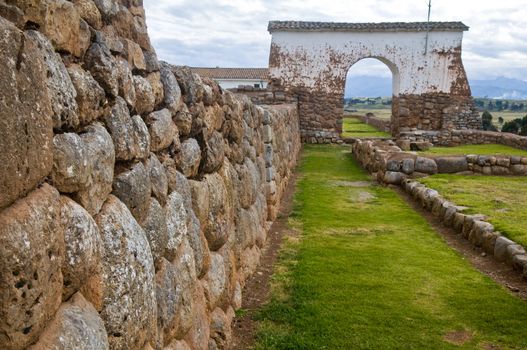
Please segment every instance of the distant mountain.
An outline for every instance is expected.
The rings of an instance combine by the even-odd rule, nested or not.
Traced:
[[[473,96],[478,97],[484,97],[500,99],[527,99],[527,82],[522,80],[499,77],[492,80],[471,80],[470,84]],[[392,79],[384,77],[364,76],[357,76],[347,80],[345,92],[345,97],[376,97],[381,96],[383,97],[392,95]]]

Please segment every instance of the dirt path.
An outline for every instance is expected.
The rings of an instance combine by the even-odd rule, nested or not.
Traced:
[[[394,191],[398,193],[405,201],[411,207],[428,221],[431,226],[443,237],[446,243],[457,251],[473,265],[478,270],[491,278],[497,283],[507,288],[515,295],[522,299],[527,301],[527,282],[520,274],[504,263],[496,261],[493,256],[488,255],[480,248],[474,247],[469,241],[465,239],[452,228],[444,226],[438,218],[428,211],[423,208],[408,194],[399,187],[393,187]]]
[[[230,349],[237,350],[246,350],[251,348],[254,344],[256,328],[255,313],[270,299],[270,278],[273,272],[273,268],[284,236],[295,234],[292,230],[289,229],[287,224],[289,216],[293,207],[293,201],[297,180],[298,174],[294,172],[283,196],[278,216],[272,226],[268,235],[266,244],[261,254],[260,264],[255,272],[247,281],[243,291],[242,308],[245,311],[243,315],[235,318],[233,326],[233,334]]]

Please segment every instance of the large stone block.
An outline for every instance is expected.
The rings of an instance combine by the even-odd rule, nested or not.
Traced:
[[[5,350],[23,349],[38,339],[39,335],[60,306],[62,293],[63,277],[60,269],[64,258],[64,242],[63,233],[60,225],[59,194],[57,190],[47,184],[33,191],[28,195],[0,213],[0,285],[0,343]]]
[[[151,183],[149,174],[143,163],[139,162],[130,167],[129,169],[117,175],[114,180],[113,189],[113,194],[119,198],[128,208],[138,222],[142,223],[147,216],[150,205]]]
[[[110,349],[135,349],[142,348],[147,341],[156,337],[156,309],[154,275],[154,264],[148,241],[142,229],[135,220],[126,206],[114,196],[110,196],[95,219],[100,230],[105,252],[103,258],[103,277],[104,290],[103,307],[100,314],[104,322],[109,338]]]
[[[168,180],[167,175],[163,166],[155,155],[156,154],[151,153],[149,158],[146,163],[146,167],[149,174],[152,187],[152,194],[157,198],[160,203],[164,205],[166,201],[167,197],[168,189]]]
[[[64,193],[72,193],[81,190],[87,183],[90,173],[90,163],[88,159],[87,151],[85,145],[80,136],[74,133],[66,133],[56,135],[53,140],[53,147],[54,151],[53,162],[53,167],[51,176],[53,185],[60,191]]]
[[[95,308],[78,292],[67,302],[61,305],[54,318],[43,333],[37,343],[29,348],[29,350],[65,350],[72,349],[95,350],[102,350],[109,349],[108,339],[103,322]]]
[[[188,216],[184,199],[178,192],[172,192],[169,196],[167,201],[166,208],[167,229],[168,235],[168,241],[166,246],[165,255],[169,260],[173,259],[176,253],[176,252],[187,233],[187,228]]]
[[[70,128],[74,128],[79,125],[78,108],[76,100],[76,91],[60,55],[56,53],[50,42],[42,33],[32,30],[26,32],[38,45],[44,54],[47,70],[47,77],[46,82],[50,96],[53,113],[53,125],[55,129],[60,129],[63,127]]]
[[[158,201],[154,198],[150,198],[150,203],[147,217],[141,224],[142,227],[149,242],[152,255],[157,266],[164,254],[169,241],[165,211]]]
[[[145,120],[150,134],[151,146],[151,150],[155,152],[163,149],[169,146],[174,142],[174,138],[178,136],[177,132],[177,128],[173,121],[169,109],[165,109],[150,113]]]
[[[67,300],[71,295],[85,287],[91,289],[102,289],[102,286],[95,285],[89,286],[86,285],[89,280],[92,276],[101,274],[102,241],[100,237],[98,228],[94,220],[85,209],[66,196],[62,196],[60,200],[60,222],[64,231],[65,253],[65,259],[62,265],[62,270],[64,282],[63,296],[63,300]]]
[[[172,72],[169,64],[165,62],[161,62],[159,66],[161,83],[162,83],[164,91],[164,100],[163,100],[165,107],[169,109],[174,117],[177,112],[178,112],[182,104],[181,97],[181,90],[177,81],[173,73]]]
[[[115,147],[116,159],[121,160],[144,159],[149,155],[150,145],[150,138],[147,127],[139,116],[130,117],[126,102],[121,97],[117,97],[114,105],[109,115],[105,117],[105,123],[112,137]]]
[[[106,99],[104,90],[91,75],[91,74],[85,71],[78,65],[70,65],[67,69],[73,85],[76,91],[76,100],[78,107],[78,116],[80,125],[86,125],[99,118],[103,114],[106,103]]]
[[[91,215],[97,214],[109,194],[111,193],[114,173],[115,157],[115,152],[113,143],[111,137],[103,126],[96,123],[86,128],[86,132],[80,136],[85,146],[86,156],[89,163],[87,168],[89,176],[85,185],[74,195],[74,199],[80,203]]]
[[[227,200],[228,196],[226,188],[223,179],[217,172],[206,176],[206,181],[208,185],[209,197],[209,209],[206,221],[202,222],[204,229],[204,233],[208,243],[209,249],[213,250],[218,250],[227,240],[229,236],[234,230],[233,224],[234,222],[233,213],[233,209]]]
[[[191,138],[184,141],[181,145],[181,150],[178,156],[178,168],[185,176],[190,178],[195,177],[198,173],[199,168],[201,160],[201,150],[198,143],[195,139]]]
[[[143,115],[149,113],[153,111],[155,106],[155,97],[154,92],[150,83],[147,79],[142,77],[143,76],[134,75],[133,78],[134,87],[136,92],[136,101],[135,110],[137,114]]]
[[[118,74],[119,72],[115,60],[106,44],[102,42],[95,42],[89,48],[84,58],[85,65],[95,79],[105,91],[108,94],[112,96],[117,96],[119,91]]]
[[[52,166],[52,140],[53,136],[51,100],[45,83],[47,70],[43,52],[36,41],[26,35],[7,20],[0,18],[0,29],[2,36],[0,43],[0,60],[3,64],[0,74],[0,89],[3,93],[0,102],[0,176],[0,208],[6,207],[19,197],[24,195],[33,189],[45,177],[50,173]]]

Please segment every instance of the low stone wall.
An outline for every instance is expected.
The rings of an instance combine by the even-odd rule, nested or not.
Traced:
[[[245,95],[249,97],[253,103],[258,104],[274,105],[277,104],[297,104],[297,99],[286,94],[282,91],[277,91],[270,88],[264,89],[260,88],[256,88],[249,86],[239,86],[238,88],[228,89],[230,91],[237,94],[241,94]]]
[[[391,122],[388,120],[382,119],[374,116],[369,113],[365,115],[362,115],[352,114],[353,117],[357,118],[364,123],[368,124],[381,131],[388,132],[392,131],[391,130]]]
[[[527,280],[527,256],[525,248],[495,231],[493,225],[485,221],[484,215],[469,215],[463,213],[464,208],[458,206],[446,200],[436,191],[427,187],[415,180],[403,180],[401,187],[426,209],[439,219],[444,226],[451,227],[476,247],[480,248],[489,255],[493,255],[497,261],[504,262],[511,267],[524,275]]]
[[[438,132],[420,131],[405,132],[400,134],[400,138],[412,141],[428,141],[436,145],[445,146],[456,146],[466,144],[500,144],[527,150],[527,137],[509,133],[496,132],[479,130],[456,130]]]
[[[368,170],[373,173],[377,173],[377,179],[381,182],[389,184],[399,184],[407,178],[416,178],[440,173],[459,174],[508,175],[527,175],[527,157],[511,156],[487,156],[477,155],[434,157],[423,157],[416,154],[402,151],[395,142],[387,141],[357,140],[352,147],[353,153],[359,162]]]
[[[234,309],[241,307],[241,294],[245,279],[255,270],[268,231],[301,147],[297,109],[295,105],[257,106],[246,97],[221,90],[215,82],[201,78],[185,67],[174,67],[158,61],[149,41],[141,1],[18,1],[0,2],[0,27],[4,37],[0,44],[0,60],[5,64],[0,73],[0,340],[2,349],[225,349],[229,343]]]

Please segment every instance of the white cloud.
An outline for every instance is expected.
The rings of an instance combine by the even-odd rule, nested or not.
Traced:
[[[286,0],[144,0],[150,36],[160,58],[176,64],[211,66],[237,66],[242,67],[267,66],[270,41],[267,26],[268,20],[297,20],[363,22],[396,21],[426,21],[427,9],[427,0]],[[436,21],[463,21],[471,30],[465,33],[463,55],[465,67],[470,78],[475,79],[503,76],[527,79],[527,8],[525,0],[433,0],[431,20]],[[356,70],[363,74],[387,75],[378,62],[371,65],[365,63]]]

